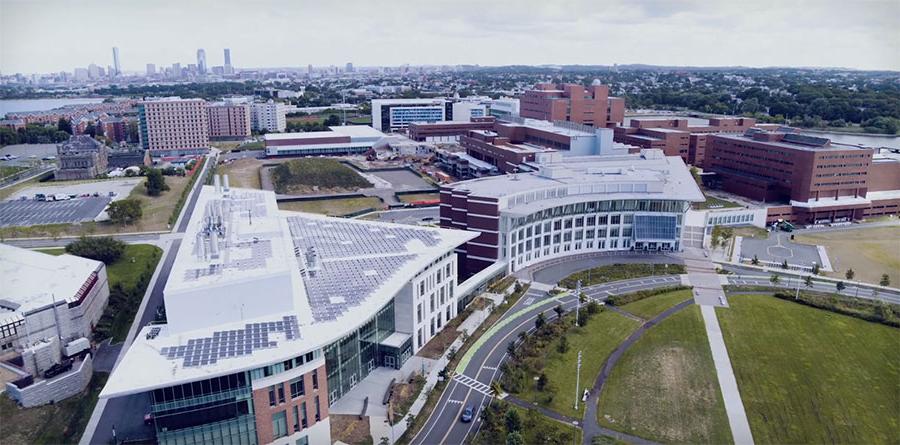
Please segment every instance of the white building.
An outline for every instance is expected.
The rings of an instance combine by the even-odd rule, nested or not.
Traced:
[[[490,114],[500,119],[512,117],[518,117],[520,112],[520,103],[518,98],[502,97],[501,98],[492,100],[490,104]]]
[[[435,122],[448,120],[447,115],[453,112],[451,107],[448,111],[448,101],[443,98],[415,98],[413,99],[373,99],[371,102],[372,126],[377,130],[385,132],[392,132],[405,129],[410,122]]]
[[[282,103],[270,100],[265,103],[254,103],[252,107],[252,116],[251,123],[253,130],[257,131],[278,132],[283,132],[286,128],[286,106]]]
[[[472,101],[460,101],[452,104],[452,121],[470,122],[472,118],[483,117],[487,116],[489,113],[489,105],[485,103]]]
[[[229,188],[227,178],[221,187],[216,177],[216,185],[203,187],[164,291],[168,324],[144,327],[111,376],[100,398],[150,392],[159,444],[213,440],[222,443],[330,444],[329,406],[361,382],[376,366],[398,368],[458,314],[455,248],[476,236],[472,233],[321,216],[278,210],[274,192]]]
[[[331,126],[328,131],[288,133],[271,133],[264,135],[266,155],[270,157],[281,156],[336,155],[355,154],[361,154],[365,153],[383,141],[385,137],[383,133],[368,126],[361,125],[357,126]]]

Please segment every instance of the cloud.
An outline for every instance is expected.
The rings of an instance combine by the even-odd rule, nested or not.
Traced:
[[[111,46],[119,46],[124,68],[141,72],[145,64],[194,63],[196,48],[205,48],[210,65],[222,64],[222,48],[231,47],[234,63],[240,67],[339,65],[351,60],[358,66],[414,64],[590,64],[641,63],[666,65],[833,66],[900,70],[900,0],[872,0],[847,3],[843,0],[716,2],[693,0],[553,0],[440,0],[238,1],[128,0],[122,1],[0,0],[0,69],[4,73],[70,70],[90,63],[111,64]]]

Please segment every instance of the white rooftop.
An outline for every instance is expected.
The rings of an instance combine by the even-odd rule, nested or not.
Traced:
[[[264,366],[321,348],[349,333],[387,304],[412,278],[436,259],[478,235],[476,233],[337,218],[278,210],[273,192],[233,188],[226,194],[212,186],[204,186],[173,266],[164,292],[168,324],[143,328],[110,378],[101,397],[114,397]],[[211,258],[211,236],[218,237],[218,258]]]
[[[0,323],[13,313],[23,314],[58,302],[77,301],[79,291],[92,274],[101,267],[102,262],[66,254],[56,256],[11,246],[0,243],[0,308]]]
[[[361,125],[348,125],[346,126],[335,126],[329,127],[329,131],[300,132],[282,133],[268,133],[263,136],[266,141],[313,139],[328,137],[335,137],[348,136],[352,139],[361,138],[377,139],[385,137],[385,134],[369,126]]]
[[[560,161],[538,164],[541,171],[488,177],[459,182],[450,186],[456,189],[467,190],[474,196],[500,198],[501,209],[514,209],[518,212],[530,212],[549,206],[561,205],[568,199],[574,202],[587,200],[584,195],[595,195],[597,200],[616,199],[646,199],[679,200],[702,202],[705,198],[681,158],[677,156],[666,157],[658,149],[644,149],[640,154],[570,157],[564,158]]]

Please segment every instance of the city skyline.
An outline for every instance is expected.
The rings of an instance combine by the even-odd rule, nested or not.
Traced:
[[[113,66],[110,47],[119,47],[123,72],[142,72],[148,62],[161,66],[194,61],[199,47],[211,51],[208,66],[224,65],[222,49],[235,50],[235,66],[246,68],[324,66],[344,66],[348,61],[358,66],[443,65],[644,64],[676,66],[837,67],[876,70],[900,70],[900,4],[888,1],[863,2],[850,9],[830,0],[785,5],[772,2],[751,10],[737,4],[657,1],[592,3],[577,1],[554,4],[496,2],[486,5],[465,1],[419,4],[398,0],[393,8],[377,8],[362,2],[346,2],[336,7],[310,3],[268,2],[249,8],[239,2],[182,4],[168,1],[111,4],[90,1],[73,4],[51,0],[30,1],[0,0],[0,50],[4,55],[0,72],[42,73],[64,71],[94,63],[100,66]],[[80,46],[71,49],[53,43],[56,34],[79,35]],[[81,23],[100,18],[102,26],[84,28]],[[354,32],[332,33],[335,23]],[[172,32],[156,32],[163,21]],[[39,32],[42,27],[56,32]]]

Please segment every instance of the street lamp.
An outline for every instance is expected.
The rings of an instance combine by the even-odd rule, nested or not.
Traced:
[[[577,360],[576,383],[575,399],[574,408],[577,412],[578,408],[578,403],[580,392],[580,371],[582,364],[582,351],[579,351]]]

